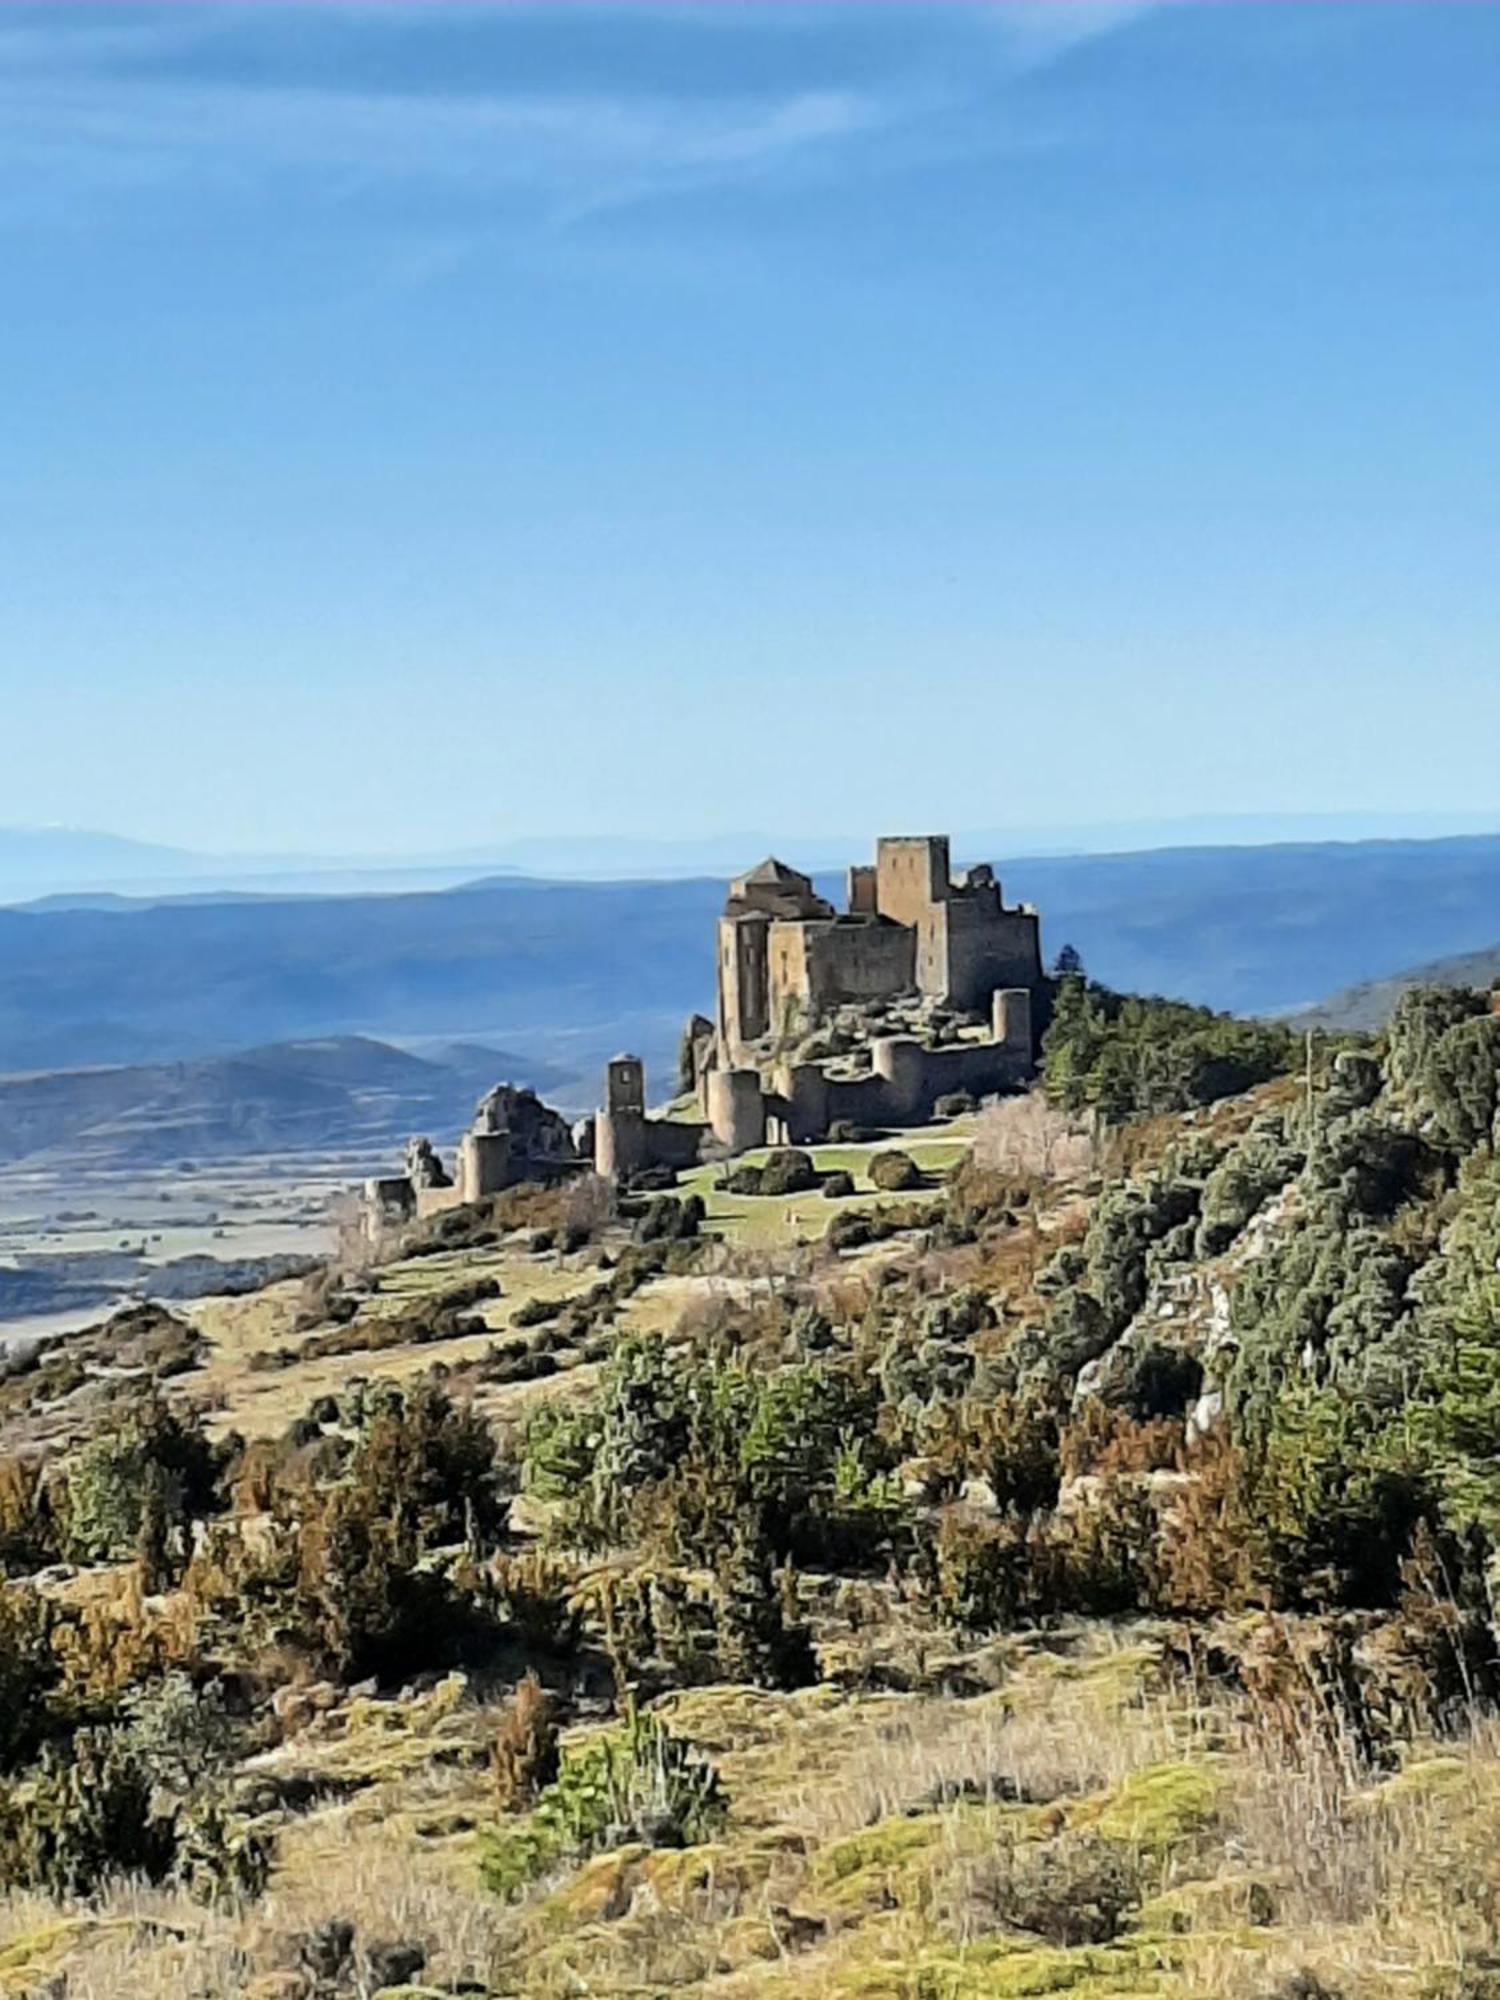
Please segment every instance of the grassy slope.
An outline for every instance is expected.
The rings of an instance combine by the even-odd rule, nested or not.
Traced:
[[[261,1762],[261,1773],[345,1794],[312,1807],[285,1829],[272,1897],[245,1914],[215,1913],[161,1892],[117,1892],[68,1918],[27,1896],[0,1905],[0,1995],[39,1995],[65,1969],[69,2000],[164,2000],[185,1993],[284,2000],[305,1990],[274,1971],[247,1982],[243,1968],[274,1958],[280,1938],[338,1914],[368,1939],[421,1936],[433,1943],[420,1994],[449,1992],[466,1979],[514,1996],[697,1994],[732,2000],[968,2000],[1069,1993],[1083,2000],[1216,1995],[1249,2000],[1310,1969],[1333,1991],[1418,1999],[1431,1966],[1455,1947],[1432,1906],[1431,1871],[1444,1864],[1480,1894],[1500,1830],[1500,1762],[1489,1740],[1414,1750],[1404,1770],[1350,1788],[1332,1756],[1294,1771],[1226,1705],[1206,1711],[1162,1689],[1159,1634],[1083,1626],[990,1644],[965,1664],[990,1690],[960,1701],[923,1695],[704,1689],[667,1698],[671,1725],[714,1756],[732,1801],[728,1826],[710,1845],[682,1850],[616,1849],[550,1882],[520,1908],[506,1909],[475,1890],[478,1831],[489,1812],[485,1746],[497,1718],[453,1677],[420,1697],[342,1702]],[[1112,1935],[1075,1935],[1104,1863],[1128,1888]]]
[[[451,1678],[422,1695],[336,1702],[256,1763],[314,1798],[307,1810],[276,1813],[279,1864],[270,1896],[245,1914],[214,1913],[165,1893],[112,1892],[97,1909],[59,1911],[30,1896],[0,1900],[0,1995],[40,1998],[65,1971],[68,1998],[308,2000],[285,1964],[288,1936],[342,1914],[366,1939],[420,1936],[432,1950],[421,1995],[469,1981],[532,2000],[683,1992],[755,2000],[975,2000],[1068,1992],[1084,2000],[1206,1995],[1261,2000],[1306,1967],[1337,1993],[1428,2000],[1433,1969],[1465,1954],[1464,1911],[1479,1924],[1500,1829],[1500,1748],[1483,1727],[1455,1745],[1411,1744],[1399,1770],[1358,1777],[1333,1741],[1288,1755],[1227,1698],[1165,1676],[1160,1629],[1079,1624],[935,1655],[930,1631],[907,1633],[884,1584],[869,1582],[870,1618],[846,1597],[814,1613],[825,1683],[792,1695],[713,1687],[667,1697],[672,1726],[715,1758],[732,1803],[728,1828],[707,1849],[610,1852],[552,1880],[515,1910],[477,1889],[476,1861],[491,1808],[486,1756],[498,1715],[487,1689]],[[177,1387],[214,1403],[218,1425],[271,1434],[326,1389],[464,1360],[490,1338],[361,1351],[265,1372],[248,1364],[264,1348],[297,1343],[293,1286],[196,1309],[211,1355]],[[498,1338],[525,1299],[572,1296],[592,1280],[583,1260],[535,1256],[514,1241],[390,1267],[364,1312],[372,1322],[475,1276],[498,1276],[503,1296],[477,1309]],[[711,1197],[727,1260],[708,1278],[658,1280],[631,1300],[624,1323],[667,1325],[700,1289],[737,1282],[748,1252],[768,1267],[834,1205],[815,1194],[764,1202]],[[1101,1859],[1130,1885],[1113,1936],[1071,1936],[1067,1911],[1088,1904]],[[586,1362],[546,1381],[485,1391],[485,1407],[497,1417],[586,1380]],[[907,1147],[934,1173],[963,1151],[963,1131],[927,1135]],[[827,1148],[817,1164],[866,1176],[871,1148]],[[913,1678],[964,1693],[871,1692]],[[1239,1123],[1249,1106],[1225,1105],[1217,1116]],[[1173,1120],[1139,1136],[1160,1143]]]

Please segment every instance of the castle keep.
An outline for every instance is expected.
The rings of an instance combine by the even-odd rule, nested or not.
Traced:
[[[1019,1086],[1032,1075],[1036,1029],[1049,992],[1042,968],[1038,915],[1027,906],[1007,907],[991,867],[973,867],[954,879],[947,836],[881,838],[874,863],[849,869],[846,910],[837,912],[804,874],[772,858],[733,880],[717,929],[715,1020],[691,1023],[686,1037],[699,1119],[647,1117],[639,1061],[623,1056],[609,1066],[606,1101],[595,1123],[595,1168],[613,1178],[655,1166],[679,1167],[712,1152],[733,1154],[767,1143],[809,1143],[826,1137],[831,1126],[902,1127],[926,1121],[941,1097],[958,1093],[976,1097]]]
[[[732,1062],[767,1036],[786,1037],[826,1016],[839,1004],[886,999],[916,991],[960,1013],[987,1012],[998,989],[1039,989],[1042,981],[1038,916],[1026,907],[1007,909],[991,866],[972,867],[958,880],[952,879],[948,836],[880,838],[874,865],[856,865],[848,871],[847,909],[841,914],[815,892],[809,878],[772,858],[732,882],[718,927],[717,1032],[722,1060]]]

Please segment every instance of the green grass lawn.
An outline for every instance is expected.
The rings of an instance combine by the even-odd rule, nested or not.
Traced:
[[[969,1149],[973,1118],[965,1117],[947,1124],[871,1142],[806,1147],[819,1173],[847,1172],[855,1179],[855,1195],[831,1201],[816,1189],[782,1197],[743,1196],[721,1191],[715,1184],[725,1168],[718,1164],[698,1168],[680,1177],[678,1193],[702,1195],[710,1222],[720,1228],[728,1240],[766,1247],[821,1239],[835,1214],[913,1198],[878,1192],[870,1182],[870,1161],[881,1151],[905,1151],[934,1183],[959,1163]],[[760,1148],[736,1157],[733,1166],[762,1165],[772,1149]]]

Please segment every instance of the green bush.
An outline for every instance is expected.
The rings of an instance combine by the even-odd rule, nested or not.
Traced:
[[[760,1172],[759,1194],[769,1197],[779,1197],[812,1190],[818,1186],[819,1178],[811,1156],[798,1148],[779,1148],[770,1153]]]
[[[577,1862],[606,1847],[641,1840],[655,1846],[689,1846],[711,1838],[726,1818],[727,1804],[715,1767],[651,1714],[632,1713],[623,1725],[582,1745],[564,1750],[556,1780],[543,1791],[534,1810],[517,1824],[492,1829],[481,1848],[481,1878],[493,1894],[510,1899],[555,1865]]]
[[[189,1522],[218,1510],[219,1457],[202,1431],[176,1414],[153,1391],[137,1399],[120,1418],[86,1444],[67,1467],[65,1487],[65,1544],[72,1559],[83,1563],[121,1561],[137,1553],[144,1527],[181,1542]]]
[[[873,1187],[882,1192],[907,1192],[923,1185],[923,1175],[913,1159],[903,1151],[893,1149],[875,1153],[870,1160],[869,1174]]]

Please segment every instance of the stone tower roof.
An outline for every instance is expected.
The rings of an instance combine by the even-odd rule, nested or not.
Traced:
[[[724,914],[731,917],[752,916],[787,919],[825,919],[833,916],[832,906],[817,895],[810,878],[773,856],[769,856],[754,867],[731,882]]]
[[[808,878],[773,856],[768,856],[739,879],[748,885],[774,887],[790,887],[807,885]]]

